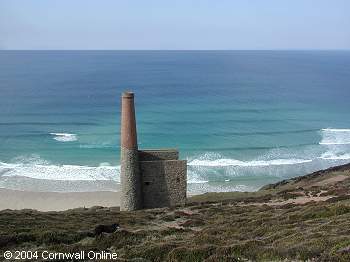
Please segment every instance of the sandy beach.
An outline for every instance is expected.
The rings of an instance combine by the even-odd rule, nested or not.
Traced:
[[[22,209],[35,209],[41,211],[61,211],[76,208],[83,207],[102,206],[106,207],[119,206],[120,200],[119,192],[104,191],[98,192],[73,192],[69,193],[47,192],[39,192],[21,191],[4,189],[0,189],[0,210],[9,209],[15,210]]]

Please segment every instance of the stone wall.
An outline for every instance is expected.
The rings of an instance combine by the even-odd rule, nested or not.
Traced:
[[[139,156],[138,156],[140,161],[147,161],[166,160],[178,160],[179,158],[179,153],[177,149],[158,149],[154,150],[139,150],[138,152]]]
[[[178,151],[173,149],[164,149],[162,150],[147,150],[139,151],[140,170],[142,181],[142,186],[143,208],[152,208],[174,206],[184,205],[186,202],[187,180],[187,160],[178,160]]]

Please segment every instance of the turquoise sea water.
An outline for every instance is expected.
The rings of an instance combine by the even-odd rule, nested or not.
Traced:
[[[140,148],[177,147],[181,153],[181,157],[188,160],[189,193],[236,190],[257,190],[262,185],[350,161],[350,51],[0,51],[0,187],[25,190],[64,191],[116,190],[115,184],[119,182],[119,135],[120,93],[125,90],[135,91]]]

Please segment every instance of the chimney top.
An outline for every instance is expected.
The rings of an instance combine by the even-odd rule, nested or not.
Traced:
[[[125,98],[133,98],[134,97],[134,93],[129,91],[125,91],[124,93],[123,91],[122,97]]]

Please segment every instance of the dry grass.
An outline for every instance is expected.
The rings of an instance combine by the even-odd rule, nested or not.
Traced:
[[[350,177],[341,180],[337,179],[330,180],[330,177],[349,175],[349,166],[341,171],[333,170],[292,180],[269,186],[258,192],[252,193],[229,193],[207,194],[190,199],[189,204],[185,207],[174,209],[157,209],[132,212],[121,212],[116,208],[102,208],[78,209],[61,212],[39,212],[31,210],[12,211],[6,210],[0,212],[0,250],[46,250],[68,252],[87,250],[115,251],[121,260],[141,258],[137,261],[278,261],[285,260],[289,261],[313,259],[317,261],[350,261]],[[302,196],[318,196],[316,195],[334,196],[325,201],[309,202],[302,204],[267,205],[272,202],[284,201]],[[95,237],[91,235],[96,225],[118,223],[122,228],[114,233]],[[324,179],[328,183],[321,183]]]

